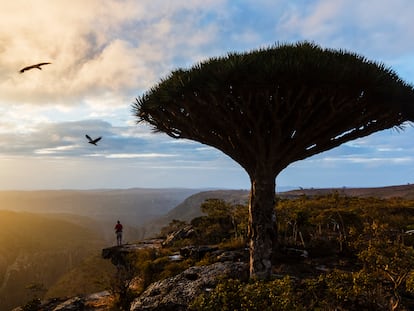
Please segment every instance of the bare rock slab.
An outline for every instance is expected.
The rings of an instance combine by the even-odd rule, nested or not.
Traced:
[[[183,311],[188,309],[188,304],[201,294],[214,288],[221,278],[230,278],[247,279],[249,275],[248,264],[241,262],[229,262],[219,262],[206,266],[194,266],[189,268],[176,276],[155,282],[148,287],[131,305],[131,311],[149,310],[166,311]]]

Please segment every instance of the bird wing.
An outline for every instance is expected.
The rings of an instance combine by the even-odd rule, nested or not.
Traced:
[[[34,67],[34,65],[30,65],[32,66],[27,66],[21,69],[20,72],[21,73],[22,73],[27,70],[33,69]]]
[[[101,140],[102,137],[99,137],[95,139],[94,138],[93,143],[96,143]]]
[[[40,63],[33,65],[27,66],[21,69],[20,72],[21,73],[22,73],[27,70],[29,70],[35,68],[42,69],[39,67],[43,65],[52,64],[49,62],[42,62],[44,63]]]
[[[91,137],[90,136],[86,134],[85,136],[91,143],[93,141]]]
[[[41,66],[46,65],[52,64],[50,63],[40,63],[33,66],[40,69],[43,69],[39,67]]]

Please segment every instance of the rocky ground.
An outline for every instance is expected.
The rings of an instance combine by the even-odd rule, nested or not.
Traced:
[[[153,283],[137,298],[133,301],[130,311],[147,310],[161,310],[175,311],[187,310],[188,303],[204,292],[208,291],[215,287],[219,280],[224,277],[233,278],[248,278],[248,264],[245,262],[247,258],[247,250],[243,250],[232,252],[224,251],[220,250],[215,247],[205,246],[195,246],[193,247],[186,247],[182,249],[181,253],[171,257],[171,260],[180,260],[185,256],[190,256],[201,257],[207,253],[213,253],[217,257],[219,261],[211,265],[203,266],[194,266],[175,276]],[[90,295],[53,299],[46,301],[42,301],[39,310],[46,311],[73,311],[77,310],[90,311],[108,311],[113,301],[113,296],[107,291]],[[107,248],[102,250],[102,257],[110,260],[115,265],[124,265],[127,255],[143,248],[157,248],[161,247],[161,240],[149,240],[144,242],[135,244],[129,244]],[[23,307],[18,307],[12,311],[23,311]]]
[[[135,311],[143,310],[152,311],[183,311],[188,309],[188,304],[201,294],[212,290],[222,278],[236,278],[247,280],[249,275],[248,263],[249,259],[248,249],[245,248],[231,251],[220,249],[215,246],[206,246],[189,246],[181,248],[178,254],[170,256],[170,260],[181,260],[190,257],[200,259],[208,253],[210,257],[214,257],[217,262],[210,265],[191,267],[177,275],[155,282],[148,286],[144,292],[132,302],[130,310]],[[311,258],[307,251],[291,248],[280,250],[280,257],[275,260],[279,263],[273,267],[273,274],[282,276],[286,274],[299,277],[306,275],[315,275],[322,271],[326,272],[341,265],[342,270],[353,266],[352,258],[343,258],[339,260],[333,256],[318,256]],[[89,295],[66,298],[54,299],[42,302],[38,310],[47,311],[67,311],[72,310],[95,311],[109,311],[113,302],[113,297],[108,291]],[[134,244],[128,244],[102,249],[102,257],[109,260],[116,266],[125,265],[127,259],[131,253],[148,248],[160,248],[169,241],[156,239]],[[17,308],[12,311],[22,311],[22,308]]]
[[[113,302],[113,296],[107,291],[103,291],[103,292],[91,294],[89,295],[66,298],[58,298],[52,299],[45,301],[41,301],[39,305],[37,310],[42,311],[78,311],[82,310],[87,311],[108,311]],[[17,307],[11,311],[24,311],[23,307]]]
[[[248,249],[243,249],[228,251],[219,249],[214,246],[188,246],[182,248],[179,254],[171,256],[170,260],[180,260],[191,257],[200,259],[208,253],[218,261],[214,264],[202,266],[194,266],[173,277],[168,278],[152,283],[131,305],[130,311],[148,310],[167,311],[187,311],[188,303],[201,294],[212,290],[222,278],[237,278],[247,280],[249,274],[248,261]],[[80,310],[87,311],[109,311],[113,302],[113,297],[109,291],[89,295],[66,298],[53,299],[46,301],[42,301],[39,310],[46,311],[76,311]],[[274,273],[279,274],[293,274],[314,273],[318,270],[330,270],[329,264],[306,260],[307,253],[301,250],[287,249],[283,252],[283,258],[279,258],[280,265],[274,267]],[[111,261],[115,266],[124,265],[127,257],[132,253],[147,248],[161,248],[164,240],[148,240],[141,243],[110,247],[102,250],[102,257]],[[24,311],[20,306],[12,311]]]

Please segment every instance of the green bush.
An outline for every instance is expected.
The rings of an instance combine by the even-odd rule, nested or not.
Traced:
[[[268,282],[263,281],[259,281],[248,283],[244,283],[238,280],[231,279],[220,282],[212,292],[203,294],[196,299],[190,306],[190,310],[211,311],[223,310],[228,311],[238,310],[243,311],[263,311],[304,310],[304,307],[297,300],[297,296],[295,295],[293,283],[289,276]]]
[[[305,196],[295,200],[279,200],[277,206],[278,236],[280,249],[291,247],[307,249],[310,258],[299,258],[296,263],[305,269],[300,270],[298,265],[294,267],[291,261],[287,263],[283,262],[287,269],[276,267],[274,271],[283,271],[284,277],[269,281],[245,282],[233,279],[221,281],[212,291],[204,293],[192,302],[190,309],[203,311],[234,310],[294,310],[390,310],[414,310],[414,262],[413,237],[403,233],[414,224],[413,201],[396,199],[356,198],[340,196],[336,194],[311,198]],[[191,223],[195,232],[195,236],[184,241],[179,241],[174,245],[201,244],[215,243],[220,249],[237,250],[246,247],[247,233],[247,207],[228,204],[218,200],[210,200],[203,205],[203,211],[208,215],[194,219]],[[189,260],[178,262],[170,262],[168,256],[172,250],[163,249],[159,250],[145,250],[138,254],[135,263],[137,275],[141,277],[143,289],[152,282],[178,274],[190,266],[195,265],[211,264],[217,259],[207,255],[199,261]],[[337,268],[321,274],[315,267],[318,263]],[[164,231],[185,225],[177,221]],[[283,260],[284,253],[279,251],[279,257]],[[300,271],[306,271],[306,278]],[[280,264],[275,260],[275,265]]]

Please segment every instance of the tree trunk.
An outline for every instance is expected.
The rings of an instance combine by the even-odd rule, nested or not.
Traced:
[[[275,204],[275,177],[255,178],[251,178],[251,189],[249,207],[249,228],[250,250],[250,278],[267,279],[271,276],[271,259],[273,249],[276,245],[277,238]]]

